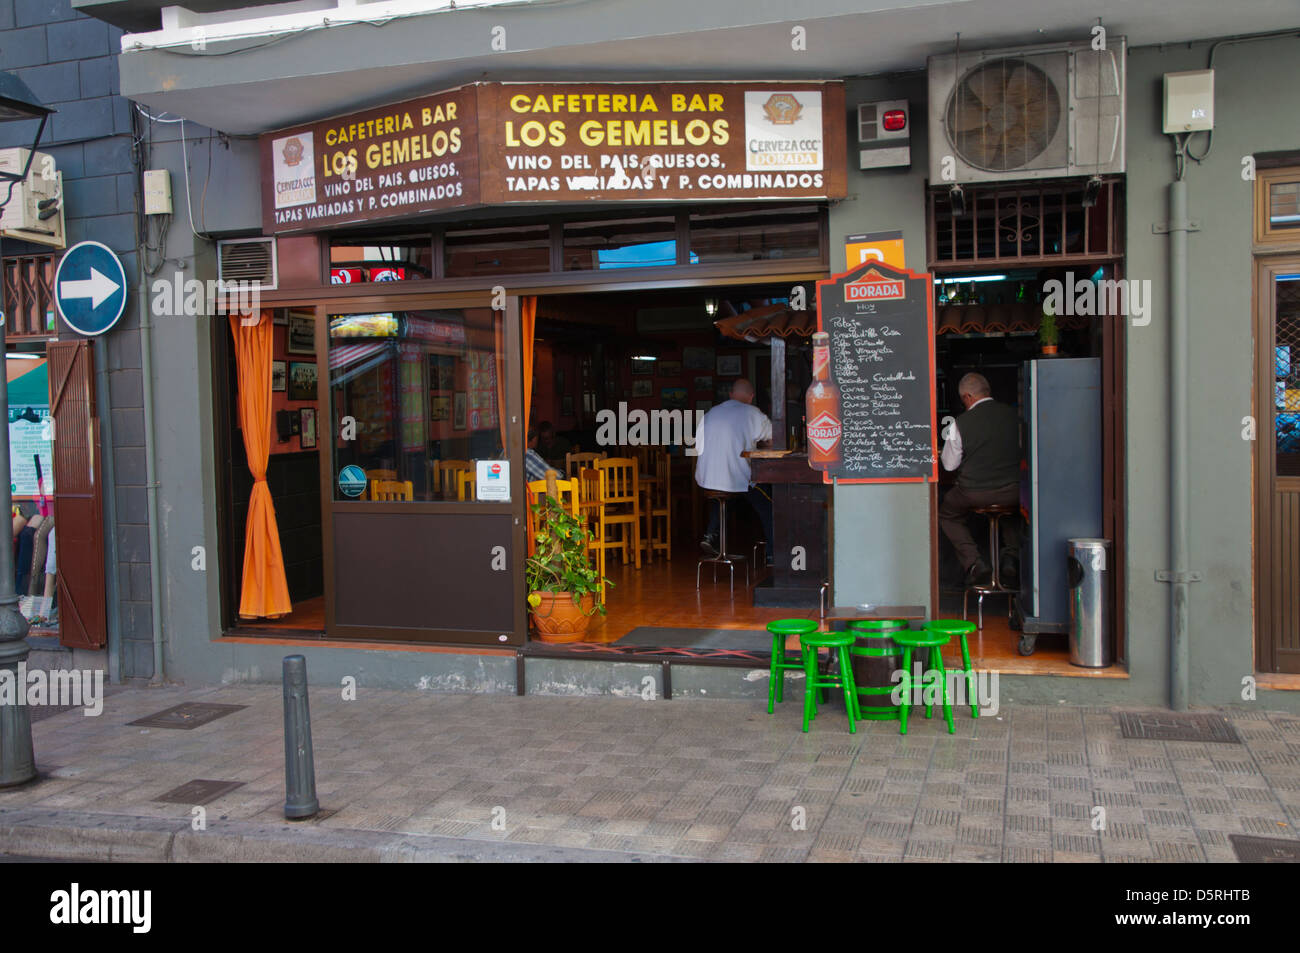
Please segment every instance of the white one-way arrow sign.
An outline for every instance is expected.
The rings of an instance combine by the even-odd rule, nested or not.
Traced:
[[[120,285],[111,278],[105,275],[92,266],[89,279],[67,280],[60,281],[59,296],[64,299],[91,298],[92,309],[96,308],[119,289]]]

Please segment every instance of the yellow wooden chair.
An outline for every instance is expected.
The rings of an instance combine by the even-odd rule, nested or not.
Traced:
[[[376,501],[413,501],[413,481],[379,480],[370,484],[370,499]]]
[[[671,561],[671,516],[672,502],[671,481],[672,459],[664,450],[654,457],[654,476],[648,483],[647,490],[644,495],[646,523],[644,543],[649,558],[653,559],[655,552],[662,549],[667,561]]]
[[[593,462],[599,476],[599,509],[597,513],[597,533],[592,545],[602,549],[619,548],[626,566],[630,546],[637,570],[641,568],[640,525],[640,496],[637,461],[632,458],[609,458]],[[609,540],[607,530],[618,528],[618,541]],[[632,540],[626,536],[630,526]]]
[[[591,468],[583,468],[572,482],[578,486],[578,503],[579,515],[584,521],[589,536],[588,549],[596,554],[596,565],[601,581],[605,576],[605,547],[595,545],[596,535],[599,530],[599,515],[601,508],[600,493],[601,479],[600,472]],[[603,600],[604,585],[603,580],[600,584],[600,592]]]
[[[594,453],[571,452],[565,455],[565,471],[567,478],[572,479],[578,476],[581,470],[586,468],[597,460],[607,458],[606,452]]]
[[[456,480],[456,498],[460,501],[474,501],[476,497],[476,469],[472,467],[470,469],[457,471]]]
[[[373,469],[365,471],[368,483],[365,498],[373,500],[372,490],[376,483],[383,481],[395,481],[399,478],[395,469]]]
[[[473,472],[473,465],[471,461],[450,459],[440,461],[437,466],[437,481],[434,486],[436,496],[443,499],[451,499],[458,498],[460,474],[468,470]]]

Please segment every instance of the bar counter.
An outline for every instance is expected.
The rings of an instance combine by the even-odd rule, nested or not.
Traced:
[[[800,608],[820,608],[821,586],[828,578],[829,487],[822,480],[822,473],[809,467],[806,453],[775,450],[757,450],[741,454],[750,462],[752,482],[759,485],[770,484],[773,507],[773,530],[775,550],[771,575],[753,588],[753,605]],[[795,546],[803,547],[804,555],[800,568],[792,567]]]

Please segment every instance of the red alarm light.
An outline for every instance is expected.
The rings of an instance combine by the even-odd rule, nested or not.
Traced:
[[[903,130],[906,126],[907,119],[905,110],[887,110],[883,116],[882,123],[884,131],[894,132]]]

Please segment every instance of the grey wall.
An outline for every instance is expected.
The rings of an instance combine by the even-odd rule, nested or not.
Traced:
[[[844,239],[849,234],[902,229],[908,268],[921,273],[926,268],[925,184],[929,157],[925,137],[926,86],[924,72],[846,82],[848,141],[848,197],[833,205],[830,213],[831,273],[844,270]],[[838,485],[834,490],[834,604],[851,605],[860,603],[930,605],[930,544],[929,485],[920,484]],[[909,169],[859,172],[855,111],[858,103],[906,97],[909,101],[913,126],[911,165]]]
[[[1285,38],[1222,46],[1215,59],[1215,128],[1211,154],[1203,164],[1189,163],[1187,177],[1191,218],[1201,220],[1203,230],[1189,235],[1190,295],[1190,375],[1193,397],[1191,429],[1191,569],[1206,573],[1206,581],[1190,586],[1190,699],[1193,704],[1241,703],[1241,678],[1253,673],[1252,444],[1241,438],[1242,418],[1252,413],[1253,348],[1252,301],[1252,183],[1241,179],[1241,157],[1258,152],[1300,148],[1300,126],[1295,117],[1295,95],[1300,86],[1300,39]],[[1161,76],[1166,72],[1206,68],[1208,44],[1189,47],[1135,49],[1129,59],[1127,271],[1130,277],[1151,280],[1156,299],[1150,326],[1129,329],[1126,413],[1128,466],[1128,620],[1132,676],[1143,685],[1143,696],[1157,703],[1167,699],[1168,587],[1155,581],[1154,572],[1168,567],[1168,238],[1152,234],[1151,225],[1168,221],[1168,184],[1174,177],[1171,144],[1161,129]],[[1203,134],[1192,142],[1197,151],[1205,149]]]
[[[45,104],[56,109],[38,148],[54,157],[63,175],[68,245],[87,239],[102,242],[118,253],[133,287],[137,268],[136,177],[131,152],[130,104],[118,94],[116,55],[120,31],[71,10],[68,0],[18,0],[0,4],[0,68],[15,72]],[[138,309],[130,296],[124,316],[96,350],[96,362],[106,367],[107,388],[96,393],[102,425],[108,438],[104,461],[118,487],[105,504],[106,536],[106,547],[110,628],[116,627],[121,636],[120,673],[125,678],[147,678],[152,675],[149,562],[145,505],[144,437]],[[0,124],[0,146],[31,145],[35,124]],[[46,248],[6,240],[4,253],[47,252]],[[61,329],[60,338],[75,338],[73,333]],[[113,582],[121,599],[114,605]],[[114,659],[109,672],[116,672],[118,659]]]

